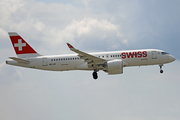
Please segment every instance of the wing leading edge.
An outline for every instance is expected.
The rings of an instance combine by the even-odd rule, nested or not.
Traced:
[[[67,44],[71,51],[73,51],[79,54],[77,55],[82,59],[87,62],[89,68],[90,67],[96,67],[100,65],[100,64],[104,64],[106,61],[106,60],[92,55],[81,51],[77,49],[74,48],[71,44],[67,43]]]

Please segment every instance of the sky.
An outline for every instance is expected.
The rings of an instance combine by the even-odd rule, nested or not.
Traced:
[[[0,53],[1,57],[0,62],[0,120],[37,120],[41,119],[48,120],[102,120],[170,120],[180,120],[180,76],[180,56],[179,52],[180,38],[180,6],[180,0],[175,0],[171,1],[165,0],[107,0],[48,0],[0,0]],[[16,32],[22,36],[38,53],[44,55],[73,54],[66,45],[67,41],[77,48],[85,52],[113,51],[137,49],[160,49],[169,53],[175,57],[176,61],[163,66],[164,74],[159,74],[159,66],[125,67],[123,74],[115,75],[108,75],[102,71],[98,72],[99,80],[93,80],[92,75],[92,71],[76,71],[56,72],[30,69],[6,65],[5,62],[9,57],[16,56],[9,38],[7,32]]]

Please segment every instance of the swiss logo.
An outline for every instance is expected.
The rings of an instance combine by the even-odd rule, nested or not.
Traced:
[[[26,43],[22,43],[22,39],[18,39],[18,43],[16,43],[15,42],[14,47],[18,47],[18,50],[21,51],[22,51],[23,47],[27,46],[26,45]]]
[[[147,51],[142,51],[144,52],[139,51],[137,52],[125,52],[121,53],[121,55],[123,59],[128,58],[132,57],[130,58],[136,58],[147,57]]]

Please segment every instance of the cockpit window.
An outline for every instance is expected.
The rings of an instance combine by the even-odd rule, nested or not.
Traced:
[[[170,54],[166,52],[161,52],[162,55]]]

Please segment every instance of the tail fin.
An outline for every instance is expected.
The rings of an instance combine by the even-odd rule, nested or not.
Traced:
[[[22,58],[31,57],[36,57],[41,55],[37,53],[24,39],[16,33],[14,32],[10,32],[8,33],[10,38],[15,51],[18,57]]]

